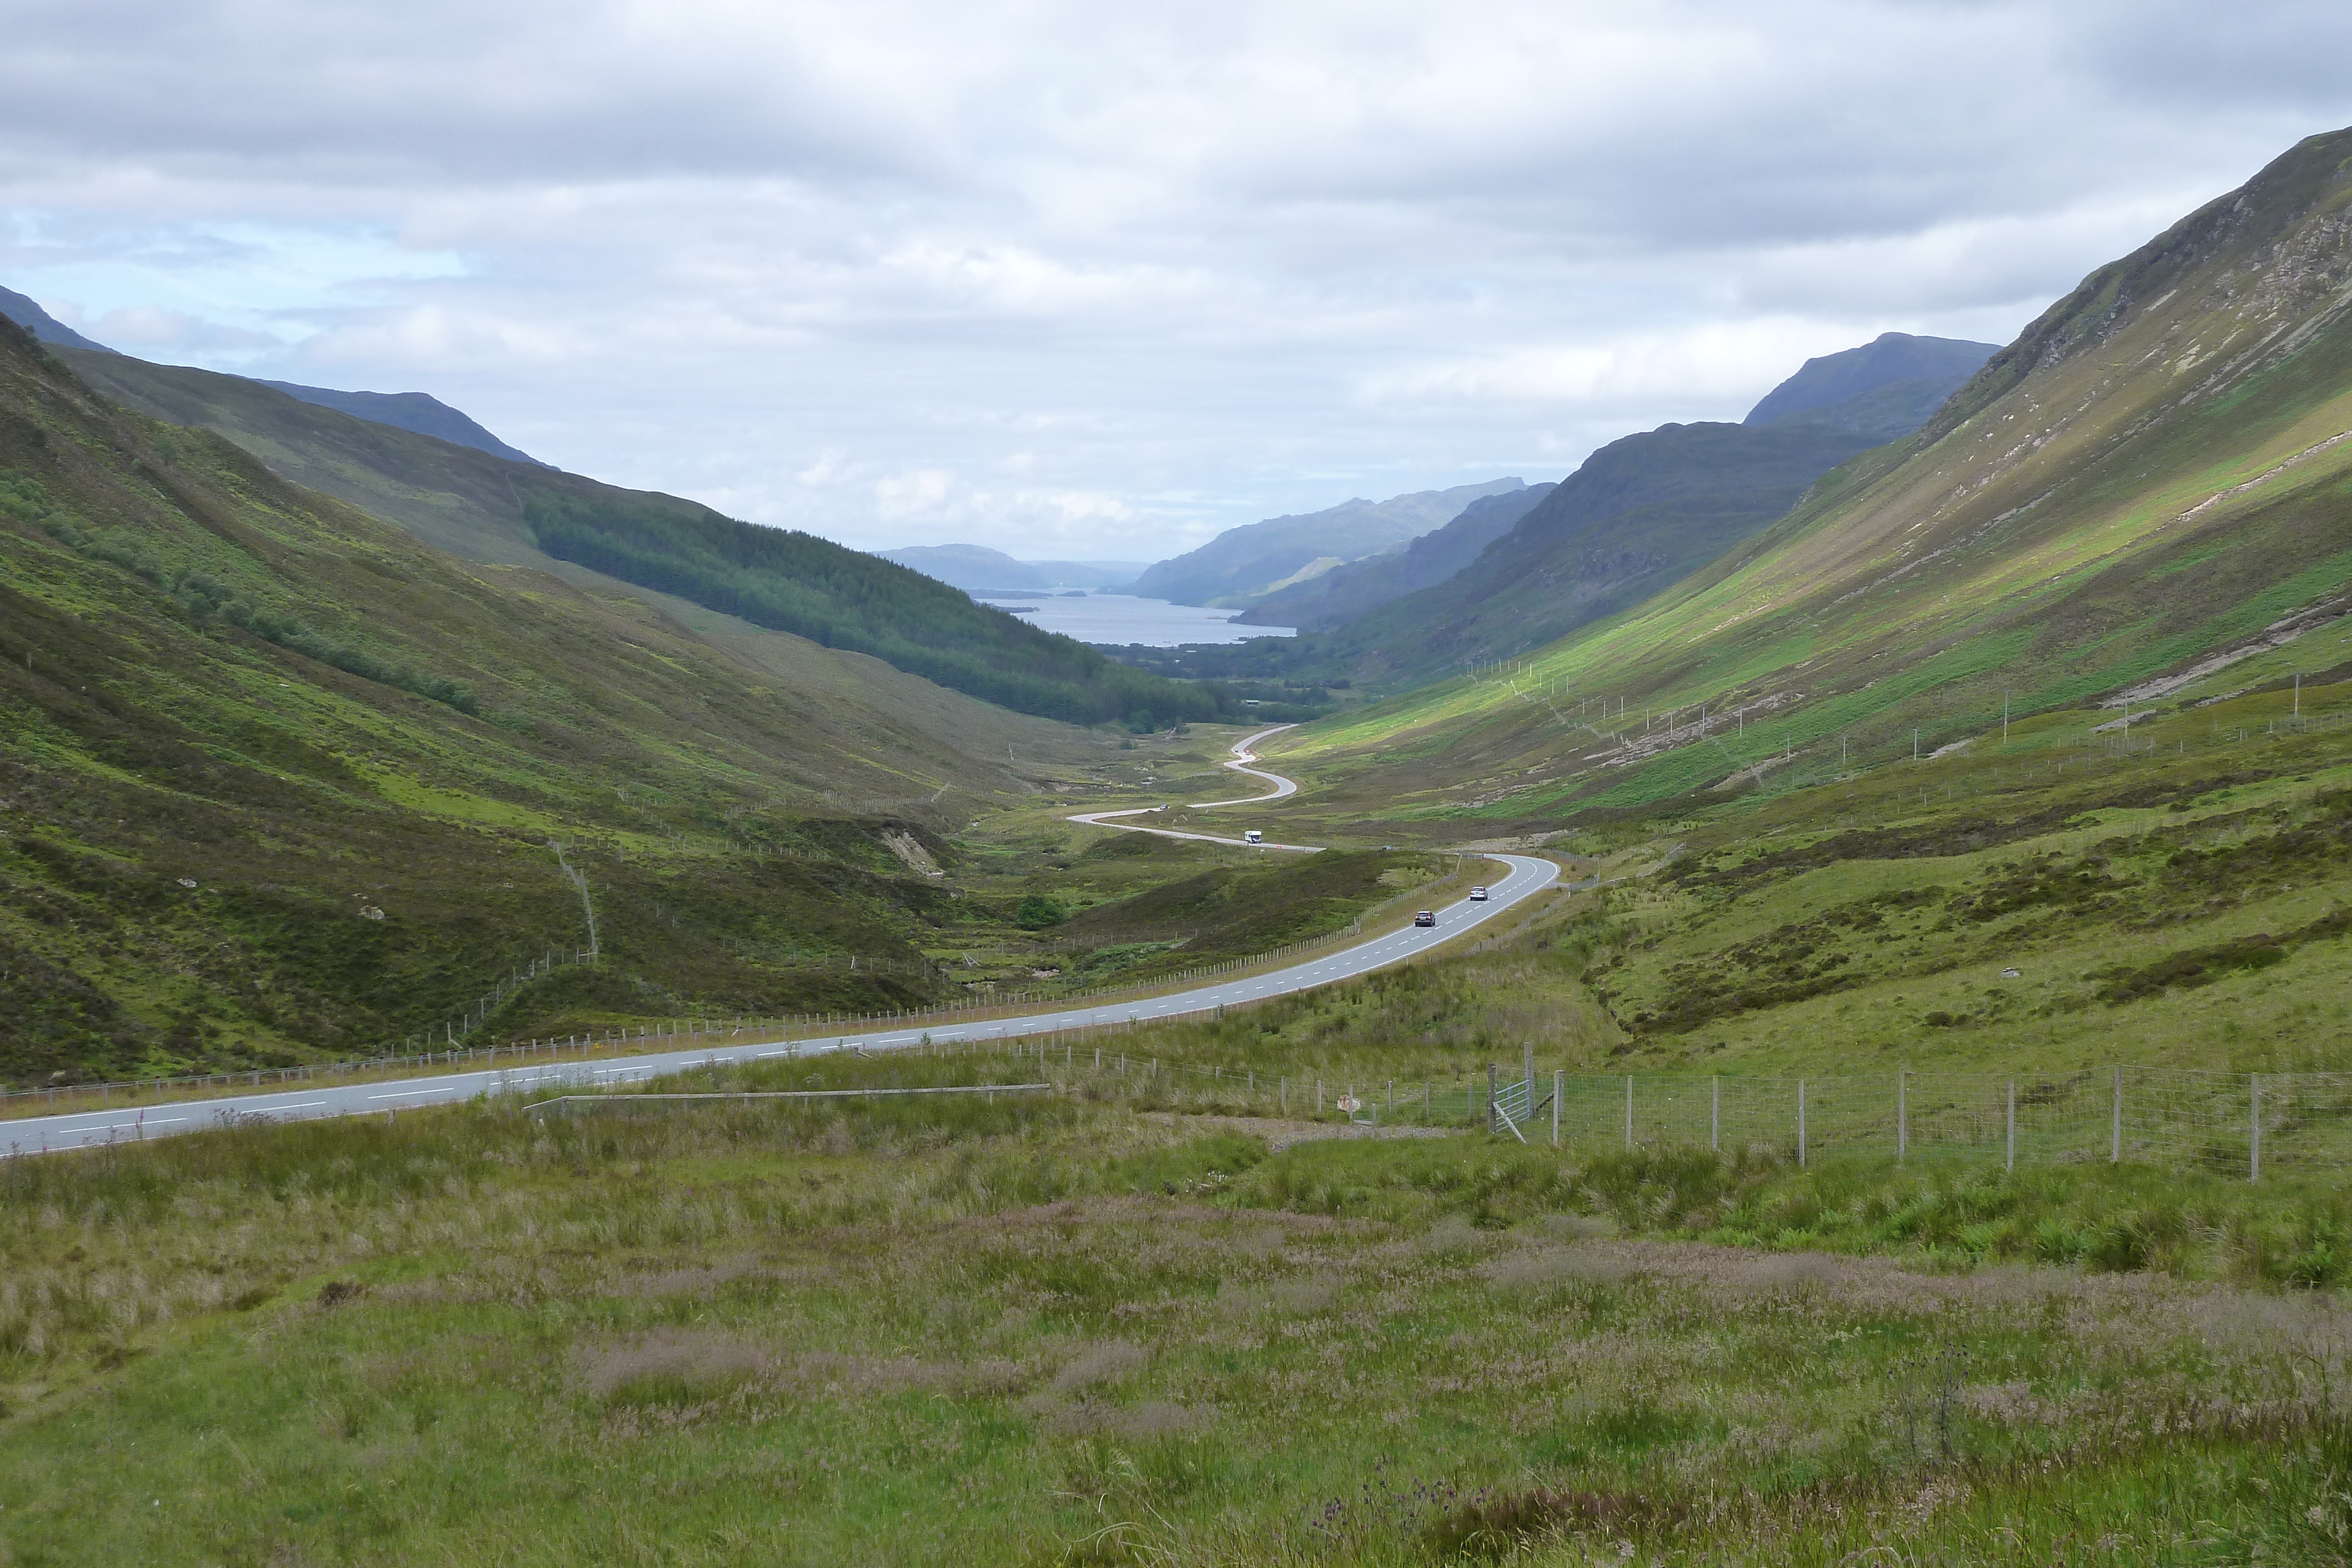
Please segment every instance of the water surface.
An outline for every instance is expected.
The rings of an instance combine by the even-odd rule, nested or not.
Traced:
[[[1009,611],[1043,629],[1094,644],[1173,646],[1191,643],[1230,643],[1261,636],[1293,636],[1292,628],[1235,625],[1229,619],[1235,612],[1175,604],[1163,601],[1119,594],[1092,593],[1081,598],[990,593],[973,595],[981,601]]]

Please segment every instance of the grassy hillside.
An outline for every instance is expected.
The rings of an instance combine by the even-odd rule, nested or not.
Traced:
[[[1286,739],[1292,758],[1367,785],[1355,799],[1367,816],[1438,816],[1533,827],[1593,806],[1622,809],[1701,789],[1910,755],[1986,736],[2011,714],[2082,710],[2085,726],[2119,716],[2123,699],[2168,711],[2300,666],[2326,670],[2336,659],[2304,632],[2328,620],[2352,568],[2352,325],[2342,291],[2352,279],[2350,131],[2306,141],[2248,184],[2089,278],[1999,356],[1923,431],[1836,470],[1781,523],[1648,602],[1503,669],[1456,681]]]
[[[958,855],[940,831],[1036,785],[932,732],[1018,745],[1031,771],[1102,754],[1071,731],[1003,715],[859,656],[809,648],[781,675],[731,658],[632,597],[598,596],[533,570],[467,566],[349,507],[293,486],[223,438],[122,414],[14,327],[0,338],[0,1081],[30,1082],[343,1056],[440,1024],[532,956],[587,946],[586,915],[550,843],[586,875],[606,962],[528,987],[501,1026],[726,1009],[889,1006],[941,988],[925,946],[1003,916],[908,863],[917,850],[952,867]]]
[[[687,624],[740,647],[764,664],[791,664],[799,650],[775,646],[771,633],[867,653],[949,688],[1024,713],[1081,724],[1123,719],[1140,728],[1239,711],[1237,701],[1190,683],[1171,681],[1114,663],[1070,639],[1043,632],[916,571],[806,534],[745,525],[677,497],[629,491],[342,413],[243,378],[68,349],[62,352],[92,387],[126,407],[169,423],[215,431],[255,455],[278,474],[399,524],[436,547],[475,561],[549,569],[587,587],[625,586]]]
[[[1822,475],[1884,439],[1837,426],[1801,422],[1759,428],[1717,423],[1673,424],[1622,439],[1597,451],[1467,566],[1442,582],[1389,601],[1314,641],[1317,665],[1344,670],[1360,682],[1394,690],[1535,648],[1665,587],[1781,517]]]
[[[1524,653],[1667,587],[1781,517],[1817,479],[1851,457],[1918,430],[1995,350],[1991,346],[1888,333],[1871,344],[1813,360],[1759,402],[1743,423],[1667,424],[1600,448],[1562,483],[1486,498],[1406,549],[1334,570],[1263,601],[1239,620],[1300,627],[1304,634],[1286,643],[1186,651],[1181,667],[1199,675],[1256,668],[1336,676],[1375,692],[1392,691]]]
[[[1326,1068],[1342,1054],[1361,1071],[1418,1076],[1434,1046],[1448,1075],[1513,1059],[1522,1040],[1570,1071],[1862,1076],[1889,1082],[1897,1070],[2060,1074],[2117,1064],[2242,1071],[2352,1071],[2352,683],[2296,694],[2276,688],[2158,722],[2125,748],[2046,719],[2016,725],[2011,744],[1888,767],[1769,794],[1717,795],[1591,817],[1554,845],[1580,852],[1612,885],[1564,900],[1515,946],[1265,1008],[1240,1036],[1208,1032],[1165,1043],[1173,1055],[1249,1056],[1264,1070]]]

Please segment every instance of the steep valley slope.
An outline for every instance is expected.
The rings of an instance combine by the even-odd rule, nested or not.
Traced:
[[[783,679],[795,678],[816,645],[865,653],[934,684],[1030,715],[1083,724],[1115,718],[1211,719],[1222,711],[1218,695],[1114,663],[1073,640],[1045,632],[919,572],[802,532],[745,525],[682,497],[622,488],[392,426],[298,398],[258,381],[184,367],[154,364],[107,351],[59,347],[55,351],[104,397],[148,417],[221,434],[285,477],[396,523],[435,548],[479,563],[537,568],[595,592],[636,596],[674,621]],[[948,729],[958,741],[992,752],[992,737]],[[929,720],[957,724],[960,715],[926,702]]]
[[[2352,550],[2352,131],[2315,137],[2130,256],[2097,270],[1987,364],[1926,428],[1832,472],[1787,518],[1649,601],[1501,668],[1429,687],[1288,738],[1287,750],[1373,832],[1402,821],[1536,831],[1593,807],[1624,810],[1716,788],[1775,789],[2000,734],[2002,716],[2074,709],[2081,718],[2052,736],[2122,732],[2123,705],[2167,710],[2336,660],[2303,633],[2340,613]]]
[[[1596,452],[1457,571],[1402,593],[1366,596],[1360,580],[1344,585],[1372,602],[1315,642],[1314,659],[1366,685],[1391,690],[1526,653],[1639,601],[1679,580],[1782,517],[1822,476],[1859,455],[1916,430],[1996,350],[1990,345],[1888,333],[1870,344],[1812,360],[1763,399],[1743,422],[1671,423],[1613,442]],[[1383,559],[1359,569],[1359,577],[1399,570]]]
[[[922,944],[1004,916],[921,873],[917,861],[956,862],[940,830],[1038,786],[1003,760],[1016,745],[1027,769],[1080,770],[1111,742],[970,700],[864,656],[799,643],[787,661],[740,657],[635,596],[576,585],[525,566],[467,564],[350,506],[289,483],[225,438],[121,413],[19,329],[0,323],[0,1080],[21,1082],[310,1060],[372,1051],[457,1013],[519,963],[589,946],[588,916],[564,865],[585,874],[604,962],[543,981],[520,1006],[548,1023],[581,1008],[633,1013],[891,1006],[942,989]]]

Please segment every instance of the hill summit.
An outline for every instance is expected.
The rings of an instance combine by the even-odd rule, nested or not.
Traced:
[[[359,418],[425,435],[514,461],[543,467],[553,467],[504,442],[467,414],[426,393],[416,392],[393,393],[339,391],[264,379],[260,383],[312,404],[334,409]]]
[[[425,392],[416,392],[392,393],[342,391],[255,378],[256,384],[269,387],[312,404],[333,409],[370,422],[415,433],[537,466],[551,467],[499,439],[471,417]],[[0,287],[0,315],[28,330],[41,343],[130,360],[133,358],[93,340],[59,322],[33,298]]]
[[[0,316],[26,329],[38,342],[108,353],[116,352],[58,321],[36,301],[25,295],[0,287]]]
[[[1966,340],[1916,336],[1890,331],[1858,348],[1811,359],[1757,403],[1741,423],[1752,427],[1780,423],[1809,415],[1829,415],[1850,425],[1867,417],[1864,411],[1891,403],[1916,405],[1916,417],[1888,436],[1906,434],[1924,423],[1939,404],[1979,369],[2000,346]]]

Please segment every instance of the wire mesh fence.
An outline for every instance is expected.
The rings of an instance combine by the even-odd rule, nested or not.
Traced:
[[[1996,1162],[2007,1168],[2110,1161],[2259,1178],[2352,1169],[2352,1074],[2230,1072],[2125,1066],[2041,1074],[1945,1071],[1796,1077],[1644,1073],[1600,1075],[1519,1071],[1416,1081],[1346,1081],[1132,1056],[1078,1037],[995,1045],[1064,1070],[1066,1082],[1104,1074],[1151,1100],[1179,1107],[1333,1117],[1343,1095],[1356,1101],[1355,1122],[1462,1127],[1584,1153],[1683,1148],[1767,1153],[1804,1165],[1829,1155]]]

